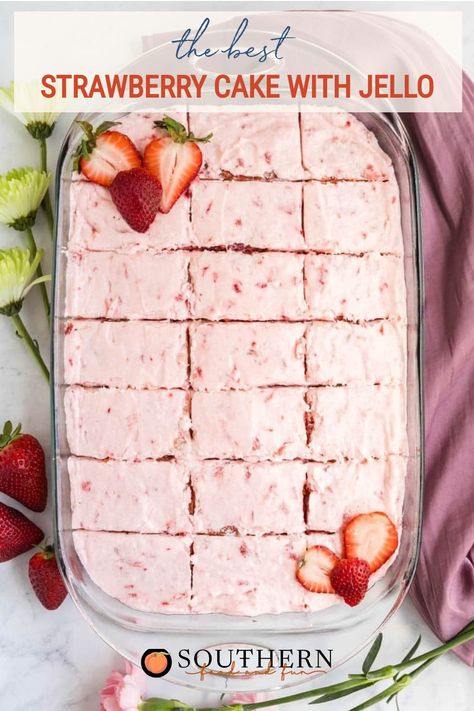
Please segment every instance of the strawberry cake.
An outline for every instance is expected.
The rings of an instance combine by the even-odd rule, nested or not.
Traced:
[[[85,135],[76,152],[70,191],[64,331],[64,404],[69,453],[66,468],[70,483],[73,533],[76,551],[91,581],[130,608],[153,613],[254,615],[320,611],[339,601],[355,606],[396,556],[401,527],[407,457],[406,414],[406,303],[399,193],[393,167],[372,133],[353,115],[329,111],[316,113],[286,111],[273,113],[211,112],[172,115],[128,114],[115,124],[82,125]]]

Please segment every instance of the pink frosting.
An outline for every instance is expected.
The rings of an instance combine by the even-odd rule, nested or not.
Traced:
[[[248,615],[294,611],[318,611],[339,600],[335,595],[309,593],[294,579],[297,560],[309,545],[324,545],[341,555],[341,527],[346,518],[362,511],[383,510],[400,526],[406,464],[406,308],[399,194],[390,161],[369,131],[355,117],[341,113],[274,113],[192,113],[189,126],[197,136],[213,132],[213,141],[202,145],[204,159],[200,177],[167,215],[159,214],[145,234],[134,233],[118,213],[107,190],[75,177],[70,193],[70,230],[67,255],[64,360],[66,430],[71,453],[68,463],[75,545],[85,570],[100,588],[132,608],[166,613],[213,612]],[[163,132],[152,125],[157,116],[142,114],[123,117],[120,127],[141,149]],[[184,111],[176,118],[187,124]]]
[[[71,486],[72,518],[72,527],[78,529],[124,531],[143,533],[168,533],[177,534],[191,530],[189,511],[190,502],[189,475],[185,467],[166,461],[121,462],[113,461],[101,461],[85,458],[70,457],[68,463],[68,468]]]
[[[123,390],[108,388],[89,389],[78,386],[69,386],[65,393],[65,402],[66,424],[70,449],[73,454],[99,458],[130,459],[158,458],[175,454],[186,440],[189,427],[186,392],[181,390]]]
[[[404,389],[400,386],[366,385],[353,385],[344,387],[328,387],[310,388],[308,396],[313,423],[309,448],[312,456],[315,460],[324,461],[343,458],[364,459],[368,457],[384,457],[388,454],[405,454],[407,445],[406,434],[406,415]]]
[[[265,462],[254,464],[224,461],[207,461],[194,465],[192,469],[191,480],[195,496],[195,505],[193,521],[195,531],[205,533],[232,531],[242,534],[301,533],[306,529],[303,514],[303,494],[306,478],[306,465],[301,462]]]
[[[145,535],[130,533],[122,533],[87,531],[74,531],[74,547],[91,580],[105,592],[123,602],[130,607],[141,611],[172,613],[185,613],[189,611],[191,592],[191,584],[190,553],[191,539],[185,536],[174,536],[155,534]]]
[[[213,320],[227,319],[246,320],[267,320],[298,319],[305,316],[306,310],[303,281],[303,255],[280,253],[268,253],[246,254],[238,252],[228,252],[222,253],[213,251],[191,254],[190,270],[194,294],[194,303],[193,316]]]
[[[219,178],[224,171],[236,176],[269,177],[276,176],[281,179],[294,180],[303,177],[301,158],[298,112],[257,112],[249,113],[220,111],[215,113],[196,112],[190,114],[190,127],[196,136],[205,136],[212,131],[214,137],[210,142],[202,145],[203,163],[201,175],[207,178]]]
[[[128,253],[147,250],[156,251],[162,249],[192,246],[190,215],[190,199],[184,195],[168,214],[158,213],[151,225],[145,233],[139,233],[130,228],[118,211],[113,202],[109,190],[93,183],[84,181],[77,181],[72,184],[70,191],[70,236],[67,248],[72,251],[108,251]]]
[[[301,388],[266,388],[250,391],[197,392],[193,395],[191,408],[194,454],[200,458],[242,458],[252,460],[286,460],[304,456],[306,451],[305,413],[308,408],[305,401],[305,390]]]
[[[339,531],[345,520],[359,513],[374,511],[384,511],[396,524],[401,525],[401,517],[407,461],[402,457],[392,456],[387,459],[326,463],[309,463],[308,468],[308,483],[310,491],[308,499],[308,528],[334,532]]]
[[[336,385],[355,383],[404,383],[405,374],[406,330],[399,322],[383,321],[359,324],[337,321],[339,322],[314,322],[308,326],[306,333],[306,362],[308,383],[319,385],[323,384]]]
[[[310,316],[315,319],[330,320],[342,318],[352,321],[386,318],[405,318],[405,292],[403,260],[394,256],[374,254],[367,254],[358,258],[342,255],[311,254],[305,257],[305,292]]]
[[[191,350],[191,378],[194,389],[200,390],[244,389],[264,385],[297,385],[305,383],[305,343],[304,339],[305,325],[296,323],[249,323],[203,323],[193,325],[190,330]]]
[[[307,112],[303,111],[301,115],[301,128],[302,158],[305,171],[309,177],[317,179],[381,180],[392,177],[393,171],[390,159],[381,149],[373,133],[352,115],[344,112]]]
[[[121,322],[90,320],[69,320],[65,326],[64,349],[64,377],[67,384],[99,385],[123,388],[177,388],[186,386],[187,376],[187,337],[185,324],[176,323],[131,321]]]
[[[244,181],[200,181],[194,182],[192,189],[193,233],[196,243],[203,247],[243,245],[260,249],[285,250],[297,250],[306,247],[302,232],[302,187],[300,183],[284,182]],[[271,226],[267,221],[271,213]]]
[[[69,253],[66,278],[66,314],[72,317],[122,319],[161,319],[166,318],[183,319],[187,317],[188,311],[187,300],[188,296],[187,275],[189,257],[183,252],[155,254],[132,254],[122,255],[110,252],[87,252],[80,254]]]
[[[237,537],[233,536],[200,536],[194,540],[193,569],[193,587],[192,610],[200,612],[220,612],[230,614],[252,615],[323,609],[337,600],[336,595],[310,593],[298,583],[295,577],[296,562],[308,545],[325,545],[337,552],[339,544],[336,536],[320,535],[316,537],[294,536]],[[229,586],[229,575],[233,582]]]
[[[346,182],[328,183],[315,181],[304,183],[304,223],[306,244],[309,248],[325,252],[358,254],[372,251],[401,255],[403,251],[403,243],[400,220],[400,203],[398,187],[394,179],[386,182]]]

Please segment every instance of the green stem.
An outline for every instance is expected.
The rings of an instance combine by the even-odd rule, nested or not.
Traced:
[[[49,188],[42,202],[42,207],[45,213],[52,239],[54,236],[54,219]],[[40,147],[40,162],[42,171],[47,172],[47,145],[46,138],[43,137],[38,139]]]
[[[339,692],[354,688],[355,691],[361,688],[361,681],[359,678],[358,680],[346,681],[312,690],[295,694],[281,698],[247,704],[243,704],[244,711],[250,711],[256,709],[278,705],[282,703],[286,703],[303,700],[304,699],[317,696],[322,696]],[[374,683],[373,680],[366,680],[364,686],[370,686]]]
[[[30,249],[31,258],[34,258],[37,252],[37,246],[34,238],[33,233],[31,228],[27,228],[24,233],[26,238],[28,248]],[[50,305],[46,287],[43,281],[39,286],[43,303],[44,308],[49,325],[50,322]],[[36,272],[36,277],[40,279],[43,275],[43,273],[41,265],[38,265]]]
[[[433,660],[458,646],[474,638],[474,621],[463,630],[457,635],[447,642],[423,654],[394,666],[386,667],[368,673],[366,678],[373,679],[379,678],[381,679],[386,678],[392,669],[395,673],[400,672],[427,661]]]
[[[38,141],[39,141],[40,149],[40,165],[41,169],[43,172],[47,172],[47,148],[46,139],[44,138],[39,138]]]
[[[460,645],[474,638],[474,621],[457,635],[447,642],[423,654],[396,665],[383,667],[366,675],[367,686],[392,677],[399,672],[420,664],[409,677],[402,677],[376,698],[380,700],[398,692],[440,656]],[[333,685],[270,700],[243,705],[243,711],[251,711],[310,698],[346,690],[353,686],[355,691],[360,690],[356,688],[361,682],[361,677]]]
[[[39,349],[31,337],[22,320],[19,314],[14,314],[11,318],[18,334],[24,341],[40,368],[43,375],[49,384],[49,371],[39,351]]]

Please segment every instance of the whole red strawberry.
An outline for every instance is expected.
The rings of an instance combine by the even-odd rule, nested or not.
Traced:
[[[0,436],[0,491],[13,498],[32,510],[39,512],[45,510],[47,499],[47,481],[45,467],[45,458],[43,450],[37,439],[30,435],[21,433],[21,424],[14,429],[11,422],[7,421]]]
[[[62,603],[67,595],[67,590],[57,563],[53,547],[49,546],[34,554],[30,560],[28,572],[30,581],[34,591],[42,605],[49,610],[57,609]]]
[[[25,552],[42,541],[44,537],[43,531],[19,511],[0,502],[0,562],[8,561]]]
[[[159,209],[162,193],[161,185],[155,177],[142,168],[135,168],[131,170],[119,172],[115,178],[110,188],[110,192],[114,203],[122,216],[132,229],[141,233],[146,231],[155,218]]]
[[[347,604],[352,607],[360,603],[367,591],[370,574],[370,566],[366,560],[354,558],[346,558],[339,561],[330,573],[330,581],[335,592],[342,597]]]

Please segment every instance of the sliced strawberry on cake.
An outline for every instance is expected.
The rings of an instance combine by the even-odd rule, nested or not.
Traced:
[[[298,562],[296,572],[296,579],[311,592],[338,594],[351,607],[358,605],[364,598],[369,586],[370,575],[377,570],[391,557],[398,547],[398,535],[396,527],[388,516],[382,512],[373,512],[356,515],[343,527],[344,557],[341,559],[325,546],[314,546],[308,549]]]
[[[192,132],[188,132],[184,125],[165,115],[162,120],[155,122],[155,126],[165,130],[168,135],[151,141],[144,150],[144,168],[157,178],[161,185],[163,192],[160,205],[160,212],[168,213],[179,197],[183,194],[199,172],[202,162],[202,153],[197,143],[206,143],[212,138],[212,134],[198,138]]]
[[[397,528],[388,516],[382,512],[372,512],[358,515],[351,519],[346,525],[343,532],[345,556],[349,558],[363,559],[369,563],[371,573],[377,571],[395,552],[398,546],[398,535]]]
[[[141,167],[142,161],[140,154],[131,139],[121,132],[109,129],[118,124],[107,120],[95,128],[87,121],[77,121],[85,134],[74,155],[73,169],[92,182],[106,187],[110,186],[119,172]]]
[[[323,593],[334,593],[335,591],[331,582],[331,573],[339,561],[338,556],[325,546],[317,545],[306,550],[304,554],[298,562],[296,573],[297,580],[308,590],[312,592]]]

